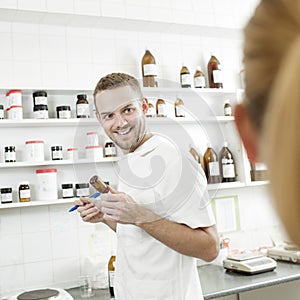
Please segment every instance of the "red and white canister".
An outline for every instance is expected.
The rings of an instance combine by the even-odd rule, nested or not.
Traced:
[[[44,161],[44,141],[42,140],[31,140],[25,142],[26,156],[26,161],[30,162],[43,161]]]
[[[51,168],[47,169],[38,169],[36,170],[37,178],[36,192],[37,196],[37,200],[56,200],[58,199],[57,178],[57,169],[55,168]]]

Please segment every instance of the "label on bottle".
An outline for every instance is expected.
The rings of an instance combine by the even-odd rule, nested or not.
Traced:
[[[37,119],[47,119],[49,118],[48,111],[49,110],[41,110],[37,111],[34,111],[34,118]]]
[[[47,105],[47,97],[43,96],[39,96],[34,98],[35,104],[36,105]]]
[[[226,106],[228,107],[224,107],[224,115],[227,116],[231,116],[232,114],[232,110],[231,106]]]
[[[216,83],[222,83],[223,81],[223,75],[221,70],[213,70],[212,74],[213,76],[213,82]]]
[[[203,76],[196,76],[198,77],[194,77],[194,87],[197,88],[205,88],[205,77]]]
[[[116,156],[116,148],[114,147],[105,147],[105,156]]]
[[[12,193],[2,193],[1,196],[1,203],[11,203],[12,201]]]
[[[72,188],[68,188],[66,189],[62,189],[62,197],[65,198],[72,197],[74,196],[73,191],[73,189]]]
[[[109,285],[110,287],[114,287],[115,272],[116,271],[109,271]]]
[[[181,74],[181,85],[184,86],[189,85],[190,87],[191,83],[191,78],[190,74]]]
[[[148,110],[146,116],[149,117],[155,117],[156,113],[156,111],[154,107],[149,108],[148,106]]]
[[[14,152],[5,152],[5,161],[16,161],[16,153]]]
[[[232,163],[230,164],[228,164],[222,165],[223,178],[234,178],[235,176],[234,164]]]
[[[67,119],[71,118],[71,112],[68,110],[63,110],[59,111],[59,118],[62,119]]]
[[[209,162],[208,166],[209,168],[209,176],[219,176],[220,174],[219,167],[219,163],[217,162]]]
[[[144,76],[157,76],[157,69],[156,64],[146,64],[143,66],[144,72]]]
[[[30,198],[30,189],[26,189],[28,190],[20,190],[20,199],[25,199]]]
[[[85,117],[89,116],[89,104],[84,103],[82,104],[77,104],[77,116],[85,116]]]
[[[175,116],[179,117],[177,116],[179,116],[183,117],[184,115],[184,109],[183,105],[177,105],[175,108]]]
[[[77,197],[84,196],[88,196],[89,194],[89,188],[79,188],[81,189],[76,189],[76,193]]]
[[[164,104],[158,104],[157,107],[158,115],[162,115],[165,116],[166,114],[166,105]]]
[[[60,160],[63,159],[62,151],[60,150],[55,150],[53,151],[52,152],[52,158],[53,160],[58,159]]]

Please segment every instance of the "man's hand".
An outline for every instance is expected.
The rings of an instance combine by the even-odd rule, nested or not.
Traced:
[[[80,197],[80,199],[74,201],[74,204],[79,206],[77,209],[77,211],[80,215],[83,221],[93,223],[104,222],[103,215],[103,214],[97,207],[95,203],[99,201],[99,199],[95,199]]]

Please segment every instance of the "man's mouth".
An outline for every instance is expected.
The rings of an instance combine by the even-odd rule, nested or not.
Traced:
[[[131,127],[129,128],[128,128],[121,130],[116,131],[117,134],[119,135],[123,135],[123,136],[127,134],[131,131]]]

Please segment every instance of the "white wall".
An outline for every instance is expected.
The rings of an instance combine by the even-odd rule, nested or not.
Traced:
[[[100,77],[110,72],[127,72],[139,78],[141,77],[140,62],[146,45],[150,48],[157,61],[160,79],[179,82],[179,72],[183,60],[193,74],[197,65],[201,65],[205,71],[211,50],[215,51],[226,73],[225,88],[231,89],[239,87],[238,73],[242,67],[241,58],[242,39],[240,29],[253,10],[256,0],[241,1],[237,0],[226,1],[218,0],[211,1],[199,0],[184,1],[128,0],[70,0],[66,1],[42,0],[23,0],[7,1],[1,0],[0,8],[0,89],[26,88],[35,89],[93,89]],[[0,283],[3,293],[32,287],[47,286],[69,287],[75,284],[79,275],[83,273],[86,256],[97,257],[97,268],[102,270],[97,286],[106,286],[106,266],[113,238],[104,226],[99,225],[83,224],[75,214],[70,215],[65,212],[70,205],[61,205],[0,210]],[[252,189],[221,192],[217,195],[239,193],[242,231],[231,236],[233,247],[242,247],[241,236],[247,241],[245,231],[253,242],[245,243],[250,246],[256,245],[257,233],[262,226],[267,233],[279,223],[274,215],[264,188]],[[0,181],[7,175],[1,170]],[[4,99],[4,93],[0,97],[0,104]],[[260,217],[256,218],[259,206]]]

